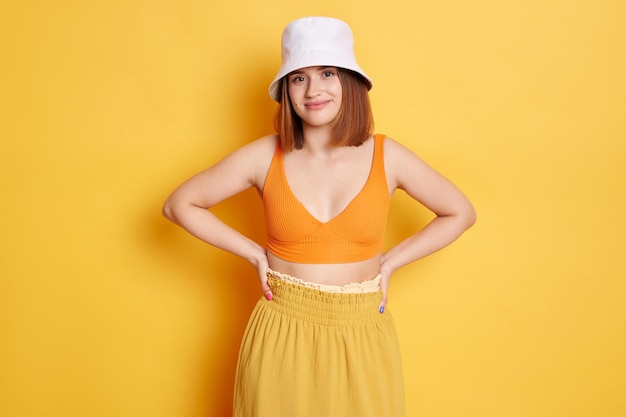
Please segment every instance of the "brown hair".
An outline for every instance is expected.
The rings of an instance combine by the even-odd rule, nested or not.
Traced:
[[[342,88],[342,104],[338,114],[332,125],[331,136],[331,142],[333,146],[360,146],[373,132],[373,117],[368,92],[368,85],[364,78],[355,72],[338,67],[338,73]],[[302,148],[304,142],[301,119],[295,112],[291,103],[288,92],[288,75],[281,79],[278,94],[280,98],[279,106],[276,112],[274,122],[276,131],[280,138],[282,147],[285,152]]]

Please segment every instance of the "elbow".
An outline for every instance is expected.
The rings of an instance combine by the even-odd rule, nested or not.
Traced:
[[[477,217],[476,210],[468,199],[463,202],[455,207],[454,211],[448,215],[455,219],[455,222],[460,233],[462,233],[470,228],[475,224]]]
[[[187,196],[181,193],[174,192],[172,195],[170,195],[164,203],[161,210],[163,216],[167,219],[180,226],[185,227],[184,224],[188,223],[188,221],[194,217],[194,213],[196,209],[204,208],[205,207],[192,203]]]
[[[163,216],[167,219],[175,223],[176,223],[175,206],[175,205],[171,195],[164,203],[161,211]]]
[[[477,217],[476,211],[472,204],[468,202],[467,208],[464,210],[464,214],[463,216],[465,228],[466,230],[473,226],[476,223]]]

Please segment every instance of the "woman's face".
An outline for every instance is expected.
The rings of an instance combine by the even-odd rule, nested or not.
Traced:
[[[339,79],[337,67],[307,67],[294,71],[287,76],[289,97],[293,108],[304,124],[314,127],[318,127],[329,125],[334,121],[338,114],[342,103],[342,86]]]

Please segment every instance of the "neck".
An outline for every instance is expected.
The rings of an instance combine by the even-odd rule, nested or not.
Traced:
[[[303,137],[304,139],[303,148],[313,152],[328,152],[336,147],[331,146],[331,129],[325,126],[321,127],[303,126]]]

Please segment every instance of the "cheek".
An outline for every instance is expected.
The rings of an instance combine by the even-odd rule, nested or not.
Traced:
[[[340,82],[338,81],[336,85],[333,86],[333,93],[338,97],[342,97],[342,86]]]
[[[294,100],[290,98],[291,107],[297,116],[302,117],[302,105],[297,102],[297,100]]]
[[[296,100],[291,99],[291,106],[294,111],[299,115],[302,109],[302,105]]]
[[[299,105],[300,100],[297,98],[300,97],[300,96],[297,91],[298,90],[292,89],[290,88],[288,92],[288,96],[292,106],[294,107],[294,109],[298,107]]]
[[[288,92],[289,96],[295,99],[295,98],[300,97],[304,94],[305,88],[302,84],[295,84],[289,83],[288,86]]]

